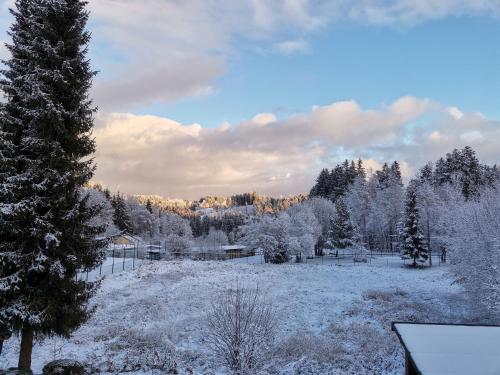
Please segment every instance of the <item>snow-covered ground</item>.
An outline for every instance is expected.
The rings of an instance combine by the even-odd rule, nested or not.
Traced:
[[[220,293],[236,284],[263,289],[279,311],[279,332],[276,351],[270,353],[266,373],[271,374],[401,374],[403,359],[397,339],[390,329],[390,321],[458,321],[468,314],[459,287],[452,286],[445,267],[434,267],[430,269],[410,269],[401,267],[400,258],[375,257],[369,264],[355,264],[351,261],[337,262],[310,261],[306,263],[277,265],[261,264],[256,257],[223,262],[169,261],[146,262],[140,269],[107,276],[98,294],[92,302],[98,307],[94,317],[76,332],[70,340],[48,339],[37,343],[33,354],[34,370],[39,371],[43,364],[54,358],[73,358],[89,363],[102,372],[114,373],[125,372],[139,374],[152,373],[146,368],[165,365],[162,373],[168,373],[165,369],[176,367],[179,374],[215,374],[224,373],[222,368],[216,364],[204,340],[204,320],[211,302]],[[0,361],[0,368],[15,365],[18,342],[14,339],[6,342]]]

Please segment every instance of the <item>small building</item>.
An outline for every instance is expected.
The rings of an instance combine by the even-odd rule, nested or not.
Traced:
[[[240,245],[237,244],[233,245],[226,245],[222,246],[223,253],[224,251],[226,255],[226,256],[232,259],[235,258],[240,258],[249,256],[254,254],[244,245]]]
[[[500,326],[484,325],[415,323],[393,322],[392,329],[398,337],[405,351],[405,359],[406,375],[500,375]]]
[[[140,240],[140,239],[128,234],[124,233],[121,233],[111,237],[111,244],[120,247],[132,247],[141,241]]]

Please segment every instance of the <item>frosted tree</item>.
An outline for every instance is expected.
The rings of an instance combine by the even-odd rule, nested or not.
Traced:
[[[336,208],[336,215],[332,222],[330,234],[330,240],[329,244],[335,248],[340,248],[342,249],[354,246],[355,242],[355,229],[351,221],[350,214],[349,210],[344,200],[345,199],[338,199],[335,204]]]
[[[101,226],[105,228],[105,232],[101,236],[107,238],[119,234],[119,229],[115,226],[113,222],[113,218],[114,210],[105,192],[106,191],[100,191],[93,188],[82,191],[82,194],[88,194],[89,197],[87,203],[89,208],[99,208],[99,212],[93,217],[89,220],[89,224],[96,227]]]
[[[161,233],[166,237],[167,237],[173,234],[178,236],[188,238],[186,239],[191,240],[193,235],[191,226],[189,220],[185,219],[178,215],[169,213],[161,216],[160,221]]]
[[[12,43],[6,46],[12,55],[4,64],[0,86],[5,96],[0,113],[0,325],[6,325],[20,333],[21,342],[18,368],[30,370],[33,338],[48,335],[69,335],[89,318],[91,311],[87,303],[95,291],[96,284],[75,280],[79,269],[91,269],[100,263],[103,243],[95,239],[103,229],[88,224],[98,209],[89,208],[87,194],[81,194],[81,189],[92,177],[94,166],[90,155],[96,150],[91,134],[95,110],[88,96],[94,74],[86,57],[90,34],[85,31],[88,15],[85,9],[86,2],[78,0],[17,0],[13,11],[14,23],[10,30]]]
[[[112,198],[112,205],[114,209],[113,222],[119,230],[126,233],[131,234],[133,233],[133,227],[131,219],[130,214],[129,208],[125,199],[118,193]]]
[[[289,231],[289,235],[294,244],[293,248],[296,249],[292,252],[300,258],[303,255],[309,258],[315,256],[315,247],[322,232],[322,229],[320,224],[316,218],[310,206],[306,204],[299,204],[289,209],[287,213],[290,219]]]
[[[424,237],[421,231],[419,221],[419,212],[417,204],[417,195],[416,191],[417,187],[415,181],[411,181],[407,189],[405,201],[405,208],[403,220],[402,236],[403,244],[403,256],[413,260],[413,266],[417,266],[417,262],[421,264],[426,262],[429,256],[426,248],[424,245]]]
[[[391,167],[384,165],[382,171],[377,171],[368,182],[367,186],[369,197],[369,210],[367,220],[366,219],[368,241],[372,247],[376,247],[393,250],[393,245],[396,239],[398,232],[397,226],[401,219],[401,213],[403,209],[404,191],[398,166]]]
[[[432,255],[434,242],[433,244],[434,238],[438,235],[440,216],[442,212],[442,202],[436,192],[434,187],[425,179],[422,179],[416,184],[415,189],[417,200],[417,205],[420,215],[420,227],[425,239],[425,244],[429,258],[429,264],[432,265]]]
[[[450,249],[451,270],[458,282],[463,285],[471,301],[471,305],[494,322],[498,319],[500,312],[500,186],[483,191],[480,198],[474,201],[462,202],[458,200],[447,207],[444,218],[447,231],[443,238]]]
[[[359,228],[364,241],[366,241],[367,233],[367,218],[369,210],[369,197],[365,177],[361,175],[355,178],[355,180],[346,194],[345,201],[349,210],[351,213],[351,218],[354,225]]]
[[[323,254],[323,248],[327,241],[329,236],[330,228],[332,219],[336,216],[336,211],[335,206],[330,200],[323,198],[316,197],[311,199],[307,202],[317,220],[321,227],[321,234],[317,240],[315,251],[315,255],[319,256]]]
[[[158,216],[152,213],[146,206],[142,205],[134,198],[129,198],[127,204],[130,217],[130,222],[132,229],[132,233],[146,237],[152,239],[157,237],[159,233],[159,220]]]
[[[284,263],[290,261],[290,240],[289,231],[290,221],[288,215],[283,214],[276,216],[266,215],[262,218],[251,220],[242,227],[243,241],[250,247],[262,251],[266,262],[277,263]]]
[[[447,154],[446,158],[442,158],[437,161],[435,170],[434,179],[436,183],[441,185],[446,183],[459,185],[465,198],[469,199],[478,195],[482,185],[484,185],[484,179],[483,172],[485,168],[480,165],[474,150],[467,145],[463,150],[454,149],[452,152]]]
[[[227,245],[229,242],[227,236],[224,231],[220,230],[216,230],[216,229],[212,227],[207,235],[203,238],[201,242],[203,249],[212,252],[219,252],[219,253],[223,252],[222,246]]]

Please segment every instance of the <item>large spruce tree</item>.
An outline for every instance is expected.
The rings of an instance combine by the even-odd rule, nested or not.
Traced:
[[[85,0],[17,0],[12,11],[15,20],[10,32],[12,43],[7,46],[11,54],[10,59],[4,62],[0,87],[6,98],[0,112],[0,325],[4,324],[21,334],[19,369],[31,368],[31,354],[34,337],[49,335],[67,336],[86,320],[91,312],[87,303],[96,288],[96,284],[76,280],[77,270],[93,268],[101,261],[102,242],[94,240],[101,229],[88,224],[98,209],[88,208],[88,197],[81,188],[92,177],[94,165],[90,156],[96,148],[91,134],[95,109],[88,95],[94,73],[86,56],[90,35],[85,29],[88,17]]]
[[[352,223],[349,210],[343,198],[341,198],[336,201],[335,205],[336,209],[336,216],[332,220],[329,245],[334,247],[343,249],[354,246],[355,229]]]
[[[421,264],[425,263],[429,258],[429,254],[424,242],[424,237],[419,226],[420,217],[417,202],[417,185],[415,180],[412,180],[409,185],[406,192],[404,218],[404,225],[402,229],[403,251],[403,256],[412,260],[412,265],[417,267],[417,262]]]

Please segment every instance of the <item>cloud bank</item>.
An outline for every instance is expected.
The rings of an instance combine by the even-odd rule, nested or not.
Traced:
[[[471,145],[485,162],[496,163],[498,159],[497,141],[500,136],[500,122],[487,119],[477,113],[462,113],[458,108],[448,107],[427,99],[404,97],[376,109],[363,109],[354,101],[344,101],[315,107],[308,113],[299,114],[279,121],[273,114],[258,114],[252,119],[234,125],[224,124],[216,128],[205,128],[198,124],[184,125],[166,118],[115,113],[99,116],[95,133],[98,149],[96,156],[98,168],[95,180],[115,189],[134,194],[158,194],[171,197],[194,198],[209,194],[230,194],[253,190],[272,195],[292,194],[309,191],[320,168],[329,167],[346,158],[363,158],[369,166],[376,167],[388,159],[403,161],[404,173],[408,176],[429,160],[434,160],[456,147]]]

